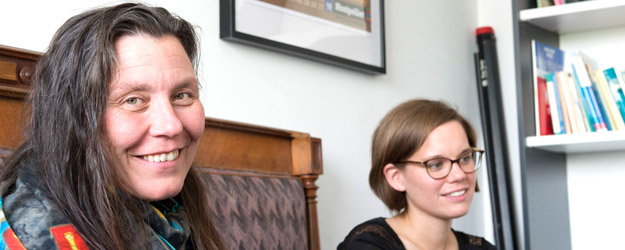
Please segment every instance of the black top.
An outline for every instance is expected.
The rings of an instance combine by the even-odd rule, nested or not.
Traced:
[[[343,242],[338,245],[337,250],[406,250],[398,236],[388,224],[385,219],[386,218],[379,217],[363,223],[357,226],[348,234]],[[452,230],[456,237],[460,250],[492,250],[496,249],[493,245],[483,238],[463,233],[463,232]]]

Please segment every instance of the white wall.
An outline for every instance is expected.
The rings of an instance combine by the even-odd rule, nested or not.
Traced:
[[[201,27],[202,53],[203,64],[199,75],[203,85],[202,96],[207,116],[309,133],[323,139],[324,173],[318,181],[318,206],[322,249],[334,249],[353,226],[370,218],[389,215],[383,205],[370,191],[367,179],[370,166],[370,141],[371,135],[380,118],[395,105],[408,99],[422,97],[446,100],[458,108],[475,126],[481,136],[479,112],[472,54],[476,49],[474,31],[477,25],[477,1],[387,1],[385,5],[387,74],[374,76],[294,57],[219,40],[219,5],[217,0],[189,0],[184,1],[153,1]],[[1,44],[43,52],[54,31],[68,18],[86,8],[103,5],[102,1],[6,1],[0,5],[3,13],[0,17]],[[454,228],[484,236],[493,243],[488,192],[476,194],[470,214],[455,222]],[[487,187],[485,169],[477,176],[482,187]]]

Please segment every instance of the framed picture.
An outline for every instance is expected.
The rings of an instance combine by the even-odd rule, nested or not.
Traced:
[[[238,42],[335,65],[373,74],[386,74],[383,0],[220,0],[220,36],[223,40]]]

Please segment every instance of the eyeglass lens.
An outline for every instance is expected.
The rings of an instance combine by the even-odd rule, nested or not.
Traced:
[[[455,160],[447,159],[448,158],[432,159],[424,162],[428,173],[432,178],[440,179],[446,177],[451,171],[452,166],[453,162],[457,162],[462,171],[466,173],[471,173],[476,171],[481,165],[482,152],[477,151],[466,154]]]

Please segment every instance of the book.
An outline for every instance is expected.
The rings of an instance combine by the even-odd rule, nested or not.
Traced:
[[[603,116],[601,108],[599,106],[598,102],[592,82],[581,52],[577,50],[572,52],[572,61],[574,77],[578,87],[580,89],[584,103],[586,107],[586,110],[592,119],[592,126],[594,129],[594,131],[607,131],[607,127]]]
[[[562,106],[560,102],[560,97],[557,86],[554,82],[554,73],[549,73],[545,75],[546,82],[549,101],[549,105],[552,123],[552,129],[554,134],[564,134],[566,133],[563,114],[562,110]]]
[[[600,113],[603,118],[605,124],[608,131],[616,130],[616,125],[614,120],[610,114],[610,111],[608,97],[604,94],[603,88],[600,84],[599,79],[596,78],[596,69],[587,65],[587,69],[591,80],[592,89],[597,100],[597,105]]]
[[[535,109],[536,119],[536,135],[552,135],[553,133],[552,123],[551,120],[552,120],[550,111],[548,94],[547,90],[546,81],[544,78],[536,78],[536,82],[535,98],[537,105]]]
[[[619,81],[619,83],[624,92],[625,92],[625,71],[617,71],[616,74]]]
[[[537,6],[538,8],[550,6],[554,5],[554,1],[552,0],[536,0]]]
[[[592,132],[594,131],[591,125],[591,120],[587,113],[585,109],[585,105],[583,104],[583,100],[580,98],[581,94],[579,88],[577,88],[574,78],[571,73],[567,72],[568,80],[568,84],[567,88],[569,89],[570,96],[572,97],[572,101],[574,104],[574,110],[577,123],[581,133]]]
[[[577,114],[574,116],[579,119],[576,120],[581,133],[590,132],[594,132],[594,128],[592,125],[592,119],[588,112],[583,100],[580,88],[577,85],[573,72],[573,57],[571,52],[566,52],[564,62],[564,70],[568,77],[567,86],[568,92],[574,104],[574,110]]]
[[[532,69],[534,89],[535,124],[537,136],[553,134],[553,127],[551,119],[552,115],[549,110],[550,105],[548,95],[546,83],[546,74],[562,71],[564,66],[564,52],[558,48],[550,46],[532,39]]]
[[[588,73],[594,95],[597,101],[596,102],[597,113],[601,116],[598,118],[603,120],[608,131],[616,130],[616,125],[614,120],[610,114],[610,107],[609,96],[606,96],[603,88],[600,84],[599,80],[596,73],[598,70],[598,65],[596,61],[590,57],[580,52],[579,51],[579,55],[581,55],[584,65]]]
[[[613,130],[621,130],[625,128],[625,123],[618,108],[615,100],[610,90],[608,85],[607,80],[602,70],[595,70],[595,78],[597,82],[597,86],[599,90],[601,98],[604,103],[607,116],[612,123],[613,127]]]
[[[563,81],[565,81],[568,79],[562,79],[561,74],[565,72],[560,71],[555,73],[554,73],[553,77],[554,83],[557,87],[557,89],[559,96],[560,108],[561,106],[565,133],[569,134],[574,133],[573,129],[574,130],[572,122],[573,115],[572,114],[569,106],[571,106],[569,94]]]
[[[625,94],[621,84],[617,75],[617,71],[613,68],[608,68],[603,71],[604,75],[605,75],[606,81],[614,99],[623,120],[625,120]]]
[[[556,73],[557,78],[562,90],[563,102],[566,103],[566,109],[569,117],[570,129],[566,132],[573,134],[577,134],[586,132],[581,111],[576,101],[576,94],[572,85],[571,84],[571,77],[569,73],[565,71],[561,71]]]
[[[587,132],[595,132],[595,128],[593,125],[593,119],[591,114],[588,108],[587,102],[584,99],[584,97],[575,77],[573,73],[571,75],[571,82],[576,94],[583,116],[586,119],[583,119]]]

